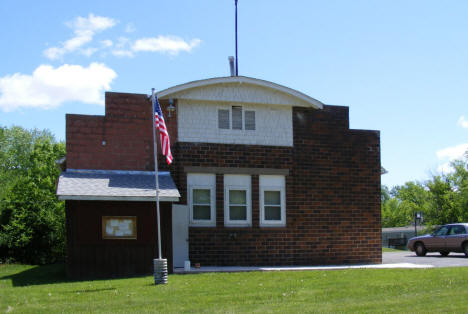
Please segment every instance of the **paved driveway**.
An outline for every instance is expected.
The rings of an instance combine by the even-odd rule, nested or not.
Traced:
[[[382,263],[386,264],[407,263],[423,265],[431,265],[435,267],[447,267],[468,266],[468,258],[462,253],[450,253],[447,257],[443,257],[438,253],[429,253],[424,257],[418,257],[414,252],[408,251],[401,252],[384,252],[382,256]]]

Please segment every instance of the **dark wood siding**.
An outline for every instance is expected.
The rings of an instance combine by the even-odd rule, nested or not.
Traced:
[[[121,202],[99,201],[66,201],[67,229],[67,275],[72,278],[99,278],[148,274],[153,272],[153,259],[157,257],[157,235],[155,203],[145,202]],[[137,216],[137,239],[133,240],[115,239],[102,239],[102,216]],[[168,258],[168,268],[172,271],[172,208],[171,203],[161,203],[161,224],[162,250],[163,258]]]

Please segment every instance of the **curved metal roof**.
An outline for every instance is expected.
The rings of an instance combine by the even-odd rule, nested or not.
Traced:
[[[229,76],[227,77],[219,77],[194,81],[174,86],[158,92],[157,94],[158,98],[171,98],[175,96],[179,93],[184,92],[191,89],[195,89],[213,86],[215,85],[242,84],[270,89],[274,91],[279,92],[298,99],[307,106],[319,109],[323,109],[323,103],[311,97],[296,90],[271,82],[254,78],[242,76]]]

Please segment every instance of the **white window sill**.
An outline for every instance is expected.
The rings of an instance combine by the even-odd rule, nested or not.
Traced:
[[[286,224],[282,222],[280,223],[261,223],[260,222],[259,227],[264,228],[281,227],[286,227]]]
[[[253,225],[250,223],[225,223],[224,226],[227,227],[231,228],[240,227],[250,227]]]
[[[197,222],[193,222],[189,224],[189,227],[216,227],[216,223],[211,222],[207,223]]]

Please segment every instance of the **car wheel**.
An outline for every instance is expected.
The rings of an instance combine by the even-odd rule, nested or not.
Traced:
[[[425,245],[421,243],[417,243],[415,246],[415,251],[417,256],[425,256],[427,251],[426,250]]]
[[[449,252],[439,252],[441,255],[445,257],[449,255]]]
[[[466,257],[468,257],[468,243],[465,243],[463,246],[463,251]]]

